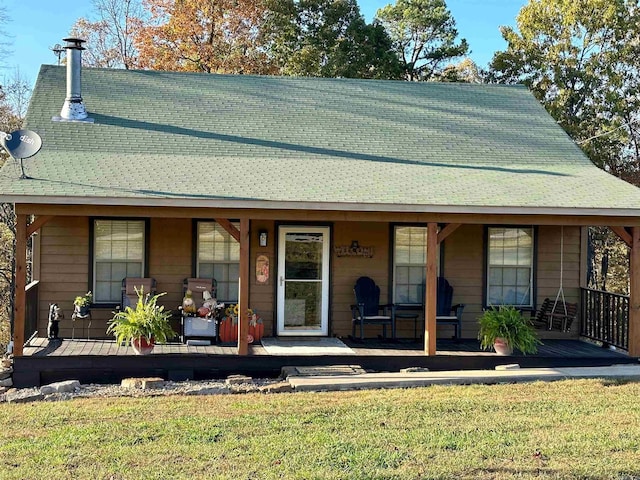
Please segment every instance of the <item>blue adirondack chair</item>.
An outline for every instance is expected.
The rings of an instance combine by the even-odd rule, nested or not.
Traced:
[[[437,294],[436,317],[436,323],[440,325],[450,325],[454,327],[454,339],[460,339],[462,327],[462,315],[464,307],[464,304],[460,304],[452,305],[453,289],[447,280],[443,277],[437,277]]]
[[[390,324],[392,332],[392,339],[396,337],[395,324],[395,309],[392,304],[380,305],[379,301],[380,297],[380,289],[370,277],[360,277],[356,282],[354,289],[356,300],[356,304],[351,306],[352,312],[352,337],[355,338],[356,330],[356,326],[360,327],[359,336],[360,340],[364,340],[364,325],[381,325],[383,329],[383,338],[386,338],[386,328]]]

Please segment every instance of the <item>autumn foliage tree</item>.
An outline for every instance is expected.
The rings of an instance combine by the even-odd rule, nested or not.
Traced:
[[[150,69],[215,73],[240,73],[268,74],[273,73],[274,69],[261,44],[260,28],[265,12],[264,0],[146,0],[145,5],[150,16],[149,24],[141,28],[136,38],[135,44],[139,52],[138,62],[140,67]]]

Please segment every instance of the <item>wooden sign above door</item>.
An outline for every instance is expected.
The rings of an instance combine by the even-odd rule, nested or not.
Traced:
[[[372,258],[374,254],[374,247],[372,246],[364,247],[366,246],[360,246],[358,240],[353,240],[350,245],[334,246],[334,251],[337,257],[359,256],[367,258]]]

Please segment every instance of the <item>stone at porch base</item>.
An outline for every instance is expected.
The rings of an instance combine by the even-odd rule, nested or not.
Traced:
[[[505,370],[513,370],[520,369],[520,365],[518,364],[507,364],[503,365],[497,365],[494,369],[500,371]]]
[[[74,392],[75,390],[80,388],[80,382],[77,380],[71,380],[67,381],[59,382],[43,386],[40,388],[40,392],[44,395],[48,395],[50,394],[57,393]]]
[[[263,393],[289,393],[294,391],[292,386],[287,380],[282,382],[261,386],[258,390]]]
[[[131,389],[140,389],[145,390],[149,389],[162,388],[165,383],[164,379],[159,377],[147,377],[145,378],[126,378],[122,380],[121,384],[122,388]]]
[[[5,394],[5,398],[8,403],[24,403],[42,400],[44,396],[39,390],[38,388],[28,388],[26,389],[14,389],[9,391]]]
[[[242,375],[232,375],[228,376],[225,382],[228,385],[232,385],[247,384],[252,383],[253,378],[248,376]]]
[[[284,366],[281,370],[280,378],[285,379],[291,376],[322,376],[359,375],[367,372],[359,365],[320,365],[318,366]]]

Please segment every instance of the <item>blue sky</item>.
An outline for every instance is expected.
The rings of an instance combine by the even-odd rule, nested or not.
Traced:
[[[0,0],[11,20],[4,29],[11,37],[11,54],[3,59],[3,68],[0,72],[0,78],[10,77],[17,67],[22,76],[33,84],[41,64],[55,64],[57,59],[49,49],[57,43],[62,43],[61,39],[66,36],[77,18],[90,15],[92,11],[92,0],[59,1],[49,0]],[[455,19],[461,37],[466,38],[470,45],[471,51],[470,57],[481,67],[486,67],[494,52],[505,47],[499,31],[500,25],[515,25],[515,17],[527,0],[448,0],[447,4]],[[394,2],[390,0],[358,0],[362,12],[368,21],[372,19],[377,9]]]

